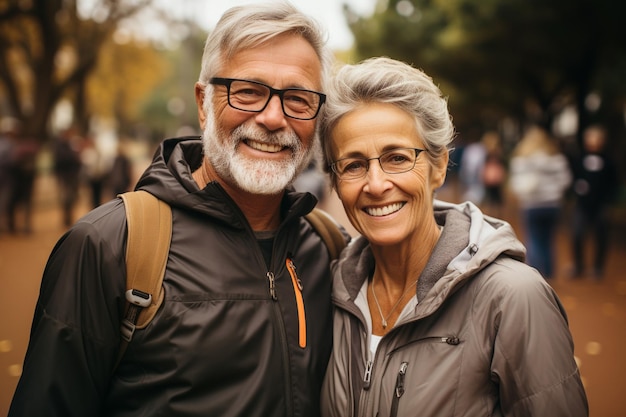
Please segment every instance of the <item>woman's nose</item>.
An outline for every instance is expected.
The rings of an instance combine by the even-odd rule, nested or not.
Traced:
[[[382,170],[382,168],[378,159],[373,159],[368,162],[370,163],[369,168],[366,174],[366,183],[364,187],[365,191],[375,194],[384,192],[391,187],[391,183],[388,179],[388,174]]]

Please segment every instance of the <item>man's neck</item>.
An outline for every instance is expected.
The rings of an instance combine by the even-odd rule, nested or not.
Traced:
[[[219,177],[210,164],[204,159],[200,168],[191,174],[200,189],[204,189],[211,181],[217,181],[237,205],[243,213],[251,227],[255,231],[265,231],[276,230],[280,223],[280,209],[282,198],[284,193],[277,195],[266,195],[252,194],[231,185]]]

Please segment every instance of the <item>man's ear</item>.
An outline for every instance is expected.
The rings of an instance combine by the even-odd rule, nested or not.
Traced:
[[[194,89],[195,93],[195,98],[197,107],[198,115],[198,119],[201,130],[204,130],[206,122],[206,115],[204,111],[205,90],[205,86],[198,82],[197,82]]]

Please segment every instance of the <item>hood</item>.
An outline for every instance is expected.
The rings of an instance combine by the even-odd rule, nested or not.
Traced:
[[[236,228],[246,228],[246,220],[238,207],[218,182],[211,182],[204,189],[200,190],[192,176],[192,172],[199,168],[202,162],[203,154],[202,140],[197,136],[165,139],[156,151],[151,164],[144,172],[138,181],[135,189],[147,191],[167,203],[172,207],[210,216]],[[317,200],[312,194],[296,192],[290,188],[283,198],[283,212],[281,217],[286,221],[307,214],[315,207]]]
[[[500,256],[506,256],[522,261],[525,257],[525,248],[516,236],[510,224],[502,220],[484,215],[477,206],[470,202],[455,204],[434,200],[434,213],[437,223],[443,227],[442,233],[434,249],[431,257],[420,277],[416,289],[417,297],[420,303],[428,297],[434,296],[429,291],[435,286],[445,285],[447,290],[443,293],[437,292],[439,296],[447,294],[464,281],[473,276]],[[355,300],[365,280],[372,275],[374,268],[374,260],[368,241],[362,235],[350,243],[334,267],[339,276],[335,283],[343,294],[344,301]]]
[[[435,200],[434,211],[438,224],[444,227],[444,232],[437,245],[435,251],[449,243],[457,242],[456,247],[461,239],[465,239],[465,244],[448,265],[448,270],[454,270],[464,273],[470,272],[474,273],[493,261],[498,257],[504,255],[524,262],[526,252],[525,247],[517,237],[511,225],[506,221],[485,215],[476,205],[470,202],[455,204]],[[448,223],[454,228],[453,233],[459,234],[455,237],[445,233]],[[461,222],[465,223],[466,227],[458,227]]]

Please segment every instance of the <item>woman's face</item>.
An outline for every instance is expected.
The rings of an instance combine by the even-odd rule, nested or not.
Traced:
[[[442,158],[441,166],[434,166],[427,157],[426,151],[418,155],[414,168],[406,172],[390,174],[383,172],[377,159],[369,161],[369,169],[363,178],[347,180],[338,177],[336,185],[337,191],[349,219],[353,226],[373,244],[384,245],[396,244],[414,236],[433,224],[433,192],[444,183],[447,163],[446,158]],[[423,142],[417,131],[414,119],[406,112],[391,104],[369,103],[361,106],[341,118],[331,133],[332,147],[334,160],[350,157],[367,158],[377,158],[384,152],[398,148],[424,148]]]

